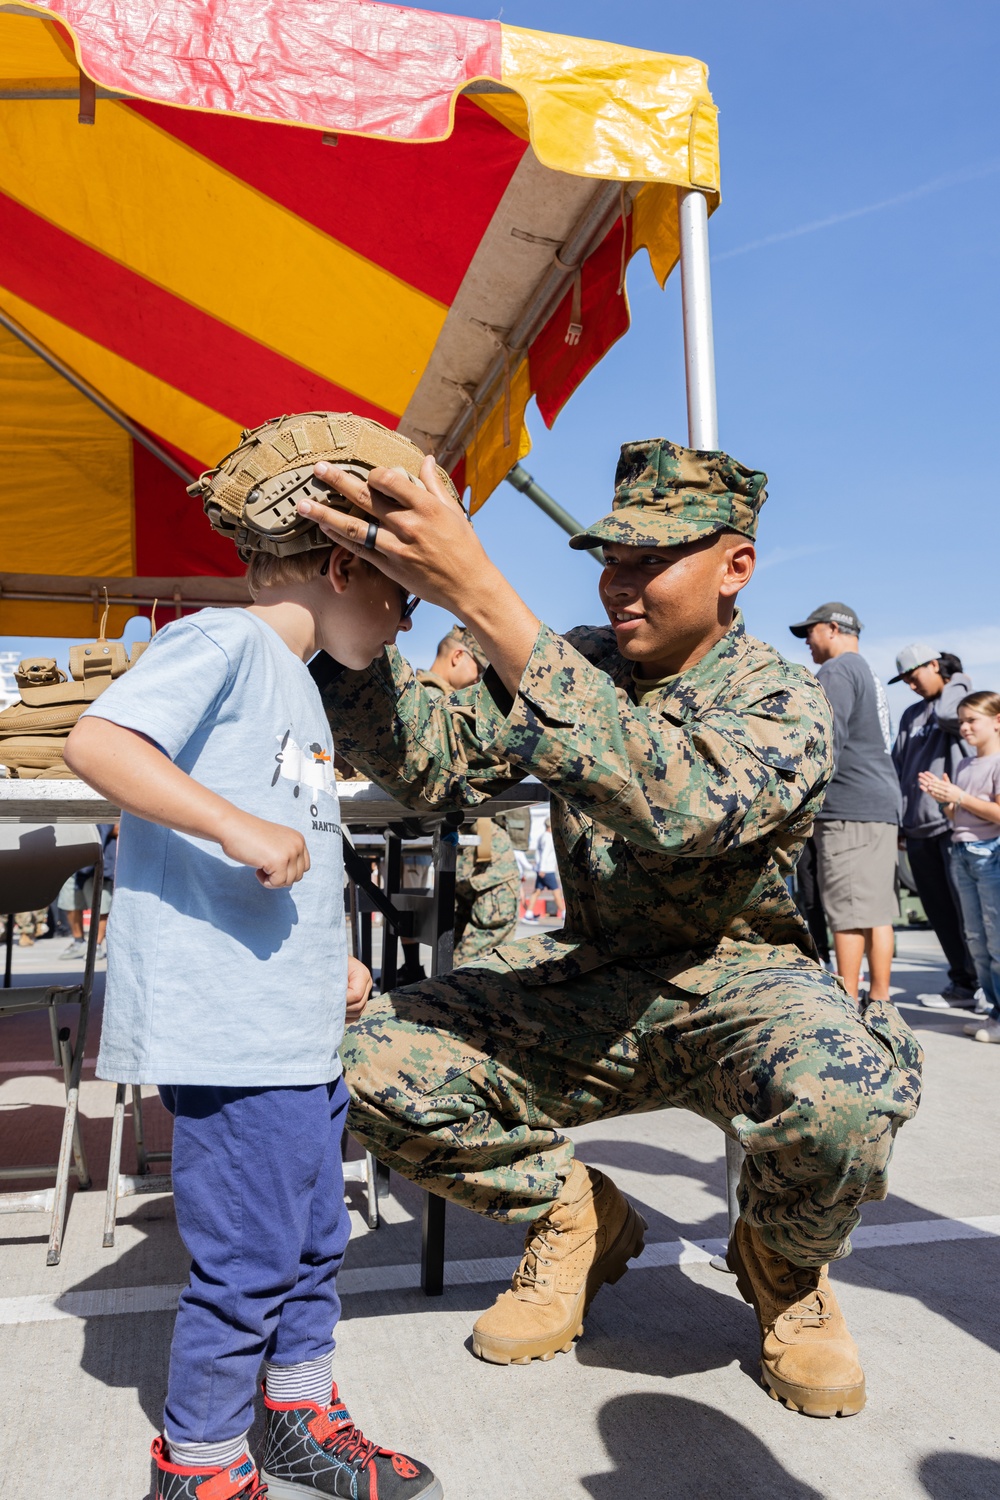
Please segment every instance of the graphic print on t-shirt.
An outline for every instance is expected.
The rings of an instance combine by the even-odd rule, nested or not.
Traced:
[[[322,792],[336,799],[335,777],[331,755],[323,745],[313,741],[305,749],[299,746],[289,728],[280,739],[278,751],[275,756],[276,765],[271,784],[273,788],[281,777],[294,782],[293,795],[297,798],[303,785],[310,793],[310,811],[313,817],[317,817],[319,796]]]

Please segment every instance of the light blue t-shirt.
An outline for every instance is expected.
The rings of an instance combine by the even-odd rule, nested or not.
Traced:
[[[327,1083],[342,1072],[337,1050],[344,1030],[347,956],[343,893],[343,851],[330,728],[316,687],[305,665],[261,619],[242,609],[210,609],[160,630],[136,666],[110,686],[86,712],[147,735],[181,769],[246,812],[303,832],[312,867],[292,889],[265,890],[252,869],[228,859],[218,846],[123,813],[108,942],[108,976],[97,1076],[120,1082],[252,1087]]]

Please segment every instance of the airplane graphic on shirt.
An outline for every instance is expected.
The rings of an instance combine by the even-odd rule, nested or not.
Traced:
[[[313,742],[304,748],[299,746],[289,728],[281,738],[278,751],[275,756],[276,765],[271,784],[273,788],[281,777],[294,782],[293,795],[298,797],[303,786],[310,792],[310,810],[314,818],[317,814],[320,793],[336,798],[334,769],[331,755],[323,745]]]

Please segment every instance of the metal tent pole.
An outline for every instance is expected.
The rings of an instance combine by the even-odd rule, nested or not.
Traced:
[[[530,499],[559,526],[570,535],[576,535],[585,531],[586,527],[578,521],[538,484],[520,463],[516,463],[506,476],[507,482]],[[603,556],[597,548],[585,550],[603,567]]]
[[[684,333],[689,446],[696,449],[716,450],[719,446],[709,252],[707,200],[702,192],[692,189],[681,194],[679,205],[681,284]]]
[[[689,447],[702,450],[718,450],[719,444],[711,289],[707,202],[703,192],[689,189],[681,195],[679,205],[681,284],[684,334]],[[731,1235],[739,1212],[737,1190],[744,1154],[738,1143],[727,1135],[725,1142],[727,1216]],[[711,1263],[716,1269],[727,1272],[729,1268],[723,1256],[716,1256]]]

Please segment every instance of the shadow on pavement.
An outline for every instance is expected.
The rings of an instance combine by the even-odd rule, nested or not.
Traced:
[[[963,1452],[943,1451],[926,1456],[919,1465],[919,1477],[928,1495],[935,1500],[984,1500],[1000,1494],[1000,1461]]]
[[[680,1234],[699,1240],[725,1236],[729,1230],[725,1203],[726,1181],[723,1151],[724,1136],[719,1131],[719,1158],[705,1162],[678,1151],[646,1142],[633,1142],[617,1138],[579,1140],[576,1150],[581,1160],[614,1173],[615,1169],[641,1173],[654,1177],[676,1177],[701,1183],[718,1201],[718,1210],[696,1223],[666,1214],[643,1200],[633,1191],[628,1194],[640,1208],[649,1228],[647,1244],[660,1239],[674,1239]]]
[[[660,1500],[670,1495],[690,1500],[732,1500],[749,1495],[766,1496],[768,1500],[823,1500],[822,1493],[789,1474],[760,1439],[736,1421],[704,1403],[673,1395],[649,1393],[619,1396],[604,1404],[598,1419],[600,1432],[614,1469],[610,1472],[582,1477],[581,1488],[595,1500]]]
[[[135,1389],[139,1405],[155,1429],[159,1429],[165,1392],[169,1349],[175,1313],[173,1308],[164,1311],[132,1312],[124,1316],[102,1314],[86,1317],[80,1368],[103,1386]],[[65,1290],[71,1294],[161,1285],[177,1286],[187,1280],[188,1260],[175,1230],[172,1200],[151,1198],[141,1205],[141,1217],[132,1218],[132,1231],[140,1230],[144,1238],[120,1255],[110,1251],[108,1264]]]

